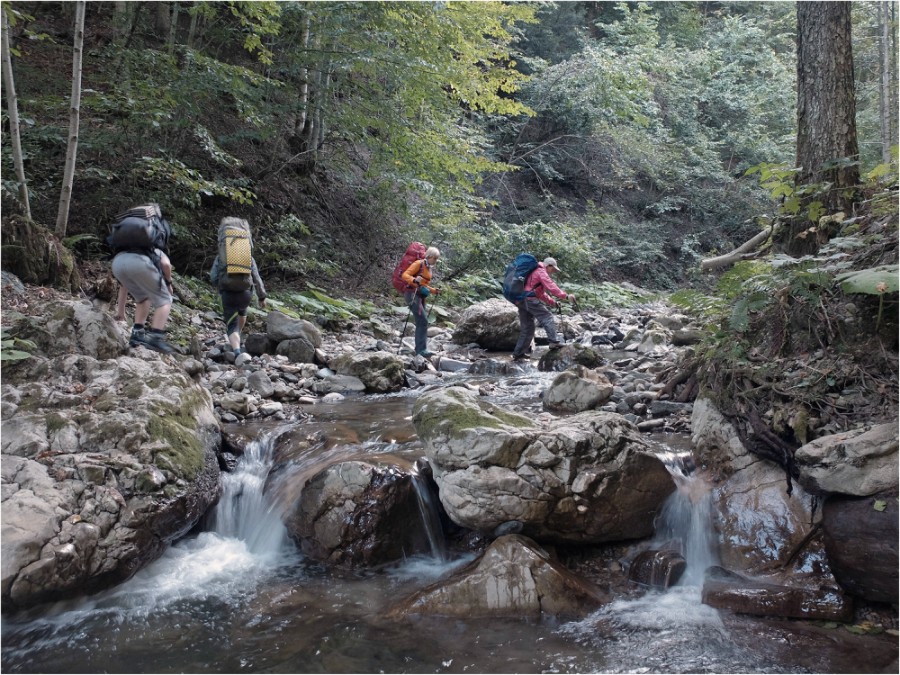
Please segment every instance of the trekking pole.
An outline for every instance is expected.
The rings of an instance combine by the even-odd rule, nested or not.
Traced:
[[[403,340],[405,336],[405,332],[409,322],[409,319],[412,314],[411,308],[407,315],[403,330],[400,337],[398,346],[397,355],[399,355],[402,349],[403,345]]]

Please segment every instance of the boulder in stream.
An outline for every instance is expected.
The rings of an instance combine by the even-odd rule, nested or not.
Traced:
[[[582,617],[609,601],[608,594],[553,560],[547,552],[527,537],[513,534],[497,538],[480,557],[447,579],[433,584],[401,602],[388,612],[389,619],[418,614],[449,616],[464,618],[485,617],[539,618],[542,614],[570,617]]]
[[[668,495],[676,488],[670,474],[634,426],[618,414],[593,410],[552,422],[545,429],[534,426],[530,420],[482,400],[477,393],[461,387],[452,387],[420,395],[413,409],[413,421],[433,469],[441,501],[450,518],[459,525],[488,534],[509,520],[522,522],[521,533],[538,541],[593,543],[641,538],[652,534],[654,519]]]

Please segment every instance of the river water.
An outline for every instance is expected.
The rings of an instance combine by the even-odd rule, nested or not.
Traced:
[[[835,638],[836,633],[801,622],[773,622],[725,615],[700,603],[701,571],[715,560],[708,488],[691,477],[676,475],[678,487],[657,526],[657,538],[682,541],[688,568],[679,584],[665,592],[646,590],[628,595],[579,622],[424,618],[392,622],[381,618],[392,603],[472,560],[472,555],[449,554],[437,543],[431,554],[363,573],[339,573],[304,559],[287,538],[279,513],[279,485],[316,473],[323,462],[353,456],[382,456],[412,463],[423,454],[409,419],[415,392],[316,406],[316,423],[262,428],[233,473],[223,475],[223,496],[202,527],[169,548],[161,558],[118,587],[85,599],[62,603],[2,619],[2,671],[9,673],[240,673],[510,673],[663,672],[680,673],[873,672],[885,648]],[[549,376],[532,372],[506,382],[495,395],[501,405],[515,398],[518,410],[539,410],[537,395]],[[272,465],[277,446],[293,434],[320,439],[295,456],[280,456],[278,472]],[[658,447],[664,462],[685,451],[684,439],[662,439]]]

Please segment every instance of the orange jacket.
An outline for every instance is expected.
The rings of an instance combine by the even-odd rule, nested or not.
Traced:
[[[432,293],[437,290],[428,285],[432,278],[432,271],[426,259],[414,261],[401,276],[404,282],[413,287],[426,286]],[[420,276],[423,280],[422,285],[415,282],[415,277]]]

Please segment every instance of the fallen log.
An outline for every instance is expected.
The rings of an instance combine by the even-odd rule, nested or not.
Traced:
[[[775,225],[770,225],[746,242],[737,248],[726,254],[702,260],[700,265],[702,271],[707,271],[731,265],[740,260],[752,257],[753,254],[747,253],[753,251],[769,238],[773,234],[775,229]]]

